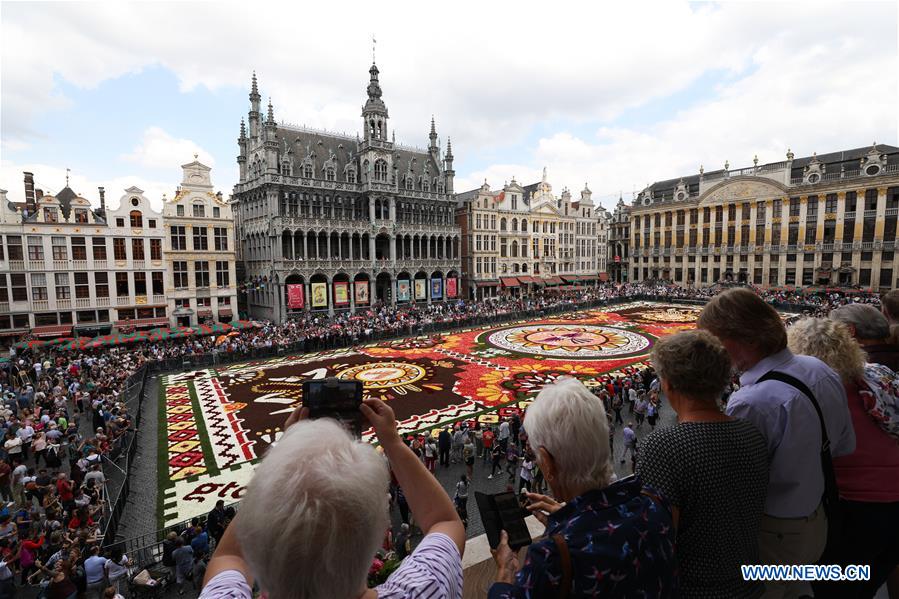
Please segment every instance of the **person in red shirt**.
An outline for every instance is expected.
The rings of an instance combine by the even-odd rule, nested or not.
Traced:
[[[70,512],[74,509],[74,496],[73,485],[68,479],[67,474],[62,472],[58,474],[58,479],[56,484],[57,492],[60,502],[67,511]]]
[[[485,428],[482,437],[483,448],[483,452],[482,459],[485,464],[488,462],[492,449],[495,437],[494,431],[490,428]]]

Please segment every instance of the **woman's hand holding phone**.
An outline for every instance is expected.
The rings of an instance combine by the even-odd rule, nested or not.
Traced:
[[[381,446],[385,446],[401,441],[397,428],[395,414],[391,407],[381,400],[370,398],[364,400],[360,406],[360,410],[374,429]]]

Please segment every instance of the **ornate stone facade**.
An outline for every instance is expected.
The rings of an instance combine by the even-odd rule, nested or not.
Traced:
[[[734,281],[766,286],[839,285],[887,290],[899,286],[899,265],[895,260],[897,223],[899,216],[899,148],[879,143],[868,147],[798,158],[788,151],[785,162],[759,165],[756,158],[752,167],[731,171],[727,162],[724,169],[706,173],[701,166],[698,174],[655,183],[641,191],[630,210],[631,280],[666,279],[681,284],[707,285],[721,281]]]
[[[553,193],[544,169],[543,181],[525,186],[520,186],[514,178],[500,190],[492,191],[487,183],[477,189],[458,194],[457,220],[462,230],[463,240],[462,253],[463,289],[466,297],[479,299],[496,296],[504,292],[513,294],[526,293],[538,287],[578,284],[593,284],[605,276],[605,248],[601,246],[604,242],[610,218],[608,212],[601,206],[594,205],[590,189],[586,186],[576,200],[566,188],[558,198]]]
[[[382,99],[378,68],[372,63],[363,116],[363,136],[352,136],[276,123],[271,102],[263,122],[255,73],[250,96],[249,129],[241,122],[238,162],[241,174],[232,199],[238,231],[239,255],[244,264],[248,287],[247,302],[251,314],[279,321],[301,311],[346,309],[352,311],[378,301],[389,303],[441,301],[458,293],[460,234],[454,219],[453,180],[453,156],[449,139],[443,154],[432,118],[427,150],[398,145],[388,133],[388,110]]]

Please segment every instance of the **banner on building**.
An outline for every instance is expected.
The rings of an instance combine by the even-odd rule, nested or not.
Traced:
[[[410,280],[397,280],[397,301],[401,302],[410,300]]]
[[[345,306],[349,304],[349,282],[334,282],[334,306]]]
[[[457,279],[455,278],[448,278],[446,282],[446,292],[448,298],[453,298],[457,297],[458,292]]]
[[[416,301],[423,300],[427,300],[427,288],[425,279],[415,279],[415,297]]]
[[[327,298],[327,283],[311,283],[312,303],[312,308],[320,308],[327,307],[328,303]]]
[[[289,309],[302,309],[304,306],[304,284],[287,284],[288,306]]]
[[[354,283],[355,303],[357,306],[369,304],[369,281],[357,281]]]
[[[443,282],[441,278],[435,278],[431,280],[431,299],[442,299],[442,292]]]

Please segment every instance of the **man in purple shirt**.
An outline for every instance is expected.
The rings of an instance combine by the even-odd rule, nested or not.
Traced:
[[[705,306],[698,320],[699,328],[707,330],[719,338],[739,371],[741,388],[730,397],[726,408],[728,415],[745,419],[755,424],[765,438],[768,449],[770,474],[765,511],[762,522],[759,543],[760,561],[765,564],[814,564],[823,552],[827,535],[827,520],[821,504],[825,486],[819,453],[822,443],[818,416],[810,399],[793,385],[777,380],[757,381],[770,370],[786,374],[804,383],[814,395],[822,411],[833,457],[847,455],[855,450],[855,436],[841,379],[833,370],[815,357],[793,355],[787,348],[786,330],[778,312],[749,289],[732,289],[716,296]],[[790,582],[766,583],[766,597],[797,597],[803,594],[811,595],[808,583]]]

